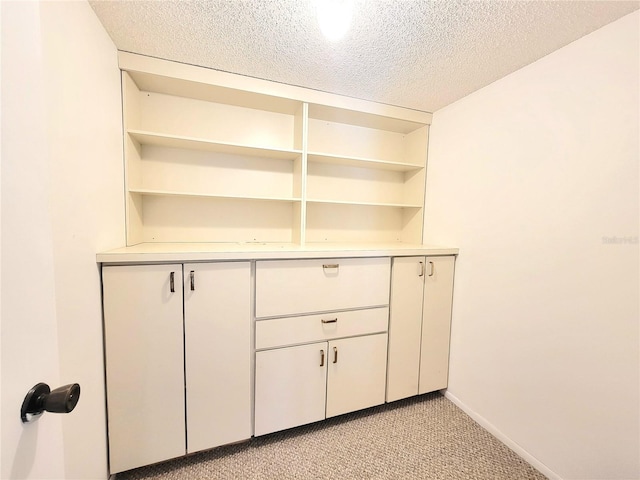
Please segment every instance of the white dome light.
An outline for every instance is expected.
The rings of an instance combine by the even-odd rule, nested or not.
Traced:
[[[317,16],[320,29],[327,39],[331,41],[338,41],[344,36],[349,28],[351,22],[353,6],[352,0],[316,0]]]

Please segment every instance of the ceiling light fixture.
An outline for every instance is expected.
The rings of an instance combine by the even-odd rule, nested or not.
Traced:
[[[340,40],[346,33],[349,28],[351,21],[353,9],[353,0],[316,0],[316,6],[318,23],[321,31],[327,39],[334,42]]]

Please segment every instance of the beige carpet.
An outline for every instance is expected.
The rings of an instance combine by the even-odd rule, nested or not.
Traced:
[[[253,439],[245,443],[223,447],[210,451],[118,474],[116,480],[236,479],[422,479],[517,480],[546,478],[481,427],[438,392],[397,402],[346,415],[310,425]]]

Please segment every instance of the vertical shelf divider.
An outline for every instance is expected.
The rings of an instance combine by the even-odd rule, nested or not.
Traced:
[[[299,178],[300,184],[300,213],[299,217],[300,221],[300,229],[298,239],[299,245],[304,246],[306,242],[306,215],[307,211],[306,204],[307,176],[307,161],[308,139],[308,103],[302,103],[300,119],[299,132],[296,130],[296,138],[301,138],[301,145],[296,147],[302,150],[300,165],[300,174]]]
[[[124,151],[125,199],[126,204],[125,213],[125,233],[127,246],[143,243],[142,206],[143,199],[141,195],[133,194],[128,191],[131,186],[140,183],[141,173],[141,146],[128,135],[128,130],[138,128],[140,124],[139,104],[140,100],[140,91],[128,72],[123,71],[121,77],[122,86]]]
[[[294,142],[294,148],[302,152],[298,158],[294,161],[292,173],[293,177],[292,181],[293,185],[293,196],[300,199],[298,203],[294,205],[292,216],[292,235],[291,242],[294,244],[302,244],[304,233],[304,223],[303,221],[304,209],[302,201],[302,192],[304,176],[303,171],[303,164],[304,152],[303,152],[305,120],[304,115],[304,106],[302,103],[295,113],[294,118],[294,130],[293,134]]]

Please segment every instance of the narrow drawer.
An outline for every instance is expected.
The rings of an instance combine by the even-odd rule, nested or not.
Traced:
[[[388,328],[388,307],[341,312],[264,320],[256,322],[256,350],[310,342],[374,333],[386,332]]]
[[[389,301],[390,275],[390,259],[386,257],[370,258],[310,259],[301,260],[261,261],[256,262],[256,317],[264,317],[319,312],[343,309],[388,305]]]

